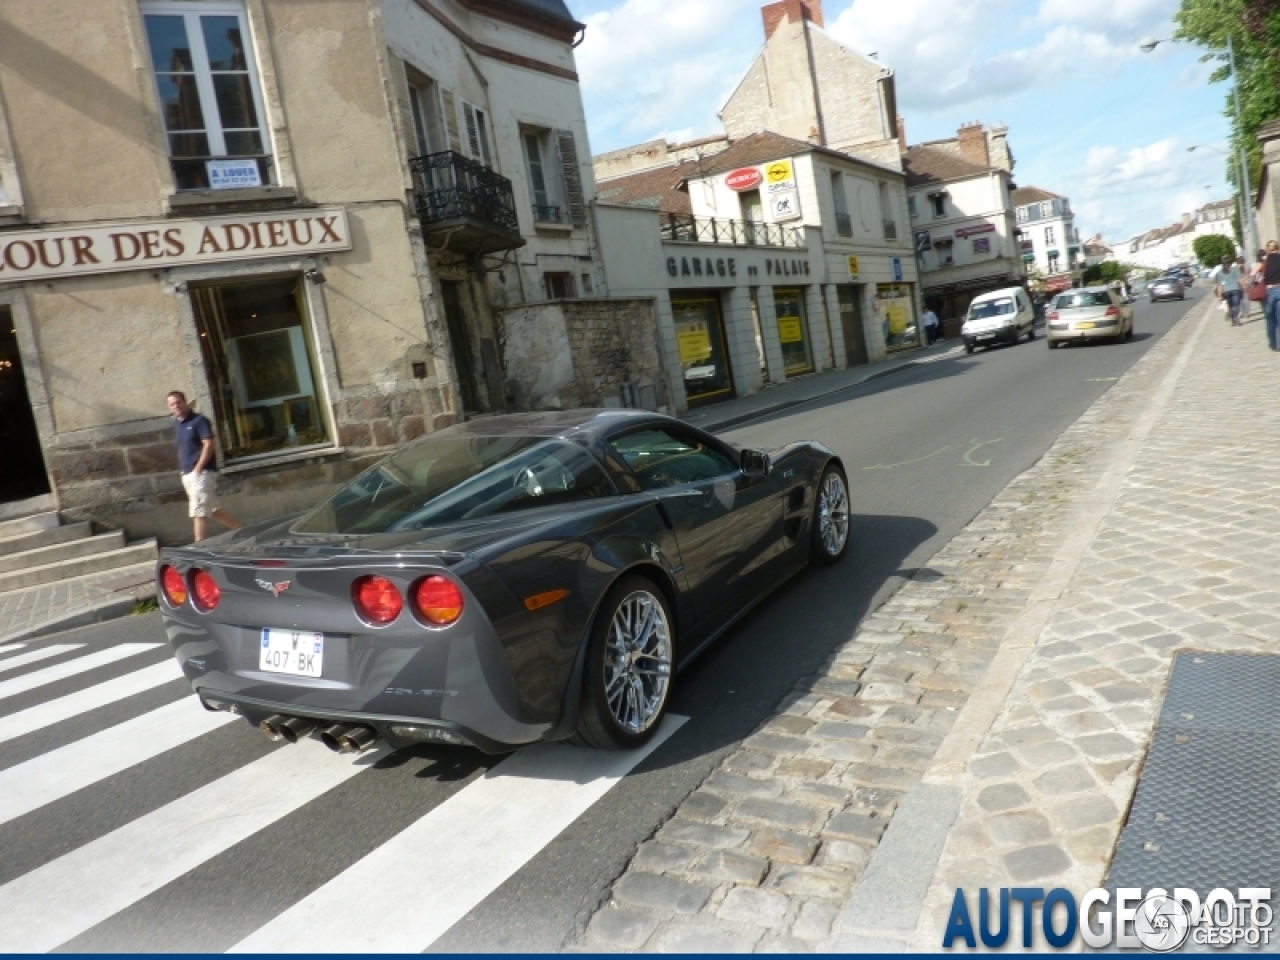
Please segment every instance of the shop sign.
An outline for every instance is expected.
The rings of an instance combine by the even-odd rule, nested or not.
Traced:
[[[931,249],[933,245],[930,232],[926,229],[915,233],[914,241],[915,251],[918,253],[922,253]]]
[[[736,169],[725,176],[725,185],[734,191],[747,191],[755,188],[763,181],[764,177],[760,170],[754,167]]]
[[[712,349],[709,331],[705,328],[695,328],[677,332],[677,343],[681,362],[686,364],[701,361],[711,356]]]
[[[993,223],[987,222],[977,225],[960,228],[955,231],[955,236],[961,238],[989,232],[995,232],[996,228]]]
[[[799,218],[800,214],[797,191],[792,189],[769,194],[769,200],[773,221],[784,221]]]
[[[778,321],[779,338],[781,343],[795,343],[803,341],[803,328],[801,318],[797,316],[779,316]]]
[[[52,230],[31,230],[0,234],[0,283],[58,279],[64,277],[146,269],[151,270],[243,260],[349,250],[352,245],[344,209],[323,208],[289,213],[278,212],[192,219],[109,224]]]
[[[215,160],[205,161],[210,189],[229,189],[261,186],[260,171],[257,160]]]
[[[767,190],[771,193],[796,189],[793,162],[789,159],[785,159],[765,164],[765,178],[767,182]]]
[[[973,251],[976,253],[990,253],[991,249],[990,237],[984,237],[973,239]]]
[[[891,259],[892,271],[894,280],[899,282],[903,280],[903,275],[901,258],[895,257]]]
[[[849,255],[847,258],[850,277],[855,280],[859,275],[859,261],[857,256]]]
[[[694,278],[712,277],[737,278],[739,274],[736,257],[670,256],[666,258],[666,268],[669,276],[673,278],[689,277]],[[797,277],[810,276],[812,271],[810,262],[806,259],[765,258],[762,263],[746,263],[746,275],[753,277],[763,274],[770,277]]]

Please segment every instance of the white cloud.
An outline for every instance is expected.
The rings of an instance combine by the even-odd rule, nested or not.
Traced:
[[[1043,0],[1036,18],[1047,24],[1064,23],[1075,24],[1089,31],[1109,33],[1116,36],[1129,36],[1136,33],[1140,36],[1155,35],[1158,40],[1170,36],[1172,18],[1179,5],[1179,0]]]

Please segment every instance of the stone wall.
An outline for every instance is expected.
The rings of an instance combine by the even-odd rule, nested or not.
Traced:
[[[658,334],[653,301],[647,298],[568,300],[526,305],[501,314],[507,389],[516,409],[527,410],[628,406],[664,407],[667,403],[665,381],[658,346]]]

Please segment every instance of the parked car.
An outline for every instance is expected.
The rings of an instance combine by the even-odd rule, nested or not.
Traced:
[[[676,671],[807,563],[834,564],[845,555],[851,533],[846,474],[837,456],[816,442],[794,442],[770,453],[740,449],[667,416],[617,410],[510,415],[469,422],[436,432],[377,463],[310,512],[261,523],[186,547],[163,550],[157,568],[162,616],[178,662],[205,708],[239,714],[273,738],[293,742],[316,731],[332,750],[360,751],[383,739],[394,748],[422,742],[466,744],[494,753],[539,740],[568,739],[599,748],[634,748],[654,734],[667,708]]]
[[[1047,316],[1046,334],[1049,348],[1053,349],[1072,341],[1101,338],[1108,338],[1118,342],[1132,336],[1134,325],[1134,309],[1125,304],[1113,288],[1102,286],[1094,286],[1067,291],[1057,296]]]
[[[999,343],[1017,343],[1025,332],[1029,341],[1035,339],[1035,313],[1029,297],[1022,288],[1014,287],[992,291],[978,296],[971,303],[962,326],[961,334],[966,352],[971,354],[977,346],[989,347]]]
[[[1151,302],[1172,299],[1185,300],[1185,288],[1180,278],[1173,276],[1166,275],[1157,278],[1149,284],[1148,292]]]

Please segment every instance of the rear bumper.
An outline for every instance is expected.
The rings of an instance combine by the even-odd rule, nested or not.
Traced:
[[[1078,329],[1068,324],[1051,324],[1046,326],[1046,338],[1051,341],[1065,341],[1084,340],[1100,338],[1113,338],[1119,335],[1124,328],[1123,321],[1118,321],[1108,326],[1102,326],[1091,328]]]
[[[1022,331],[1016,326],[990,331],[975,334],[962,334],[962,339],[966,347],[990,346],[996,344],[1016,343],[1020,338]]]

